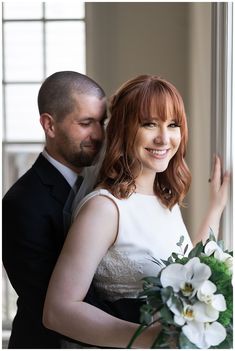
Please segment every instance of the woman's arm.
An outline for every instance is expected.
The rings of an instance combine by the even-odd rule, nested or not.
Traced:
[[[121,320],[112,316],[101,310],[83,301],[88,290],[98,265],[100,261],[108,249],[114,242],[116,238],[118,227],[118,211],[115,204],[109,198],[102,196],[97,196],[88,201],[81,210],[75,220],[69,232],[50,281],[44,307],[43,322],[46,327],[79,341],[92,345],[110,347],[125,348],[138,327],[137,324]],[[155,326],[142,334],[135,342],[134,347],[143,348],[150,346],[157,334],[160,326]]]
[[[209,206],[205,217],[200,227],[196,238],[193,243],[194,244],[200,241],[204,241],[209,237],[210,227],[217,238],[219,231],[219,227],[221,216],[225,207],[227,202],[230,177],[230,173],[226,171],[223,176],[222,172],[221,161],[219,157],[215,156],[213,168],[212,173],[210,180],[210,197]]]

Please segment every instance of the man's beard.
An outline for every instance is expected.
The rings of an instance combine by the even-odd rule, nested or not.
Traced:
[[[102,144],[102,142],[95,141],[97,142],[89,143],[81,143],[80,147],[80,151],[70,156],[70,160],[69,161],[73,166],[81,168],[84,167],[88,167],[96,163],[97,160],[99,156],[100,151]],[[92,153],[89,149],[89,147],[93,148]],[[87,148],[88,150],[85,149]]]

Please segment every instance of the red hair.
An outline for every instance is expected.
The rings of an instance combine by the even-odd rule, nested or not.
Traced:
[[[182,206],[182,202],[189,188],[191,180],[191,175],[184,159],[186,151],[186,147],[188,135],[186,116],[182,97],[174,86],[165,80],[156,76],[142,75],[130,80],[123,84],[111,99],[110,109],[111,117],[108,124],[106,132],[107,144],[106,154],[100,171],[99,178],[100,186],[109,190],[112,194],[118,198],[128,198],[135,190],[135,179],[138,174],[134,174],[137,165],[141,167],[141,163],[135,154],[135,138],[142,121],[151,118],[151,110],[153,107],[160,119],[165,120],[169,117],[174,116],[174,121],[180,126],[181,136],[181,141],[178,149],[176,153],[170,161],[166,171],[156,174],[154,185],[154,191],[157,196],[166,207],[171,209],[177,202]]]

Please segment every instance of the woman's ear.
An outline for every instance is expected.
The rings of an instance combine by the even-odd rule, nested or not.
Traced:
[[[54,118],[49,114],[47,113],[43,113],[40,117],[40,122],[43,128],[46,135],[47,136],[51,138],[54,138],[55,134],[55,128],[54,124],[55,124]]]

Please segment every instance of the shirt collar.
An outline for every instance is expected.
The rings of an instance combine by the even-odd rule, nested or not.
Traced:
[[[71,187],[73,187],[77,179],[78,175],[77,173],[72,170],[68,167],[64,165],[49,155],[45,148],[44,149],[42,152],[42,155],[61,173],[64,177]]]

